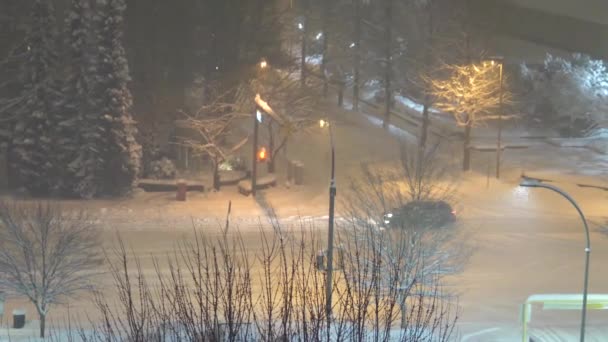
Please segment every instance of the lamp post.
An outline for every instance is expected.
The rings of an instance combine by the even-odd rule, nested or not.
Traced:
[[[255,114],[253,117],[253,124],[254,128],[253,137],[252,162],[251,185],[252,186],[251,191],[252,196],[256,196],[257,168],[257,164],[258,142],[258,137],[259,123],[262,119],[262,108],[256,104]]]
[[[585,335],[586,315],[587,305],[588,285],[589,261],[591,249],[588,224],[583,213],[578,205],[571,196],[561,189],[553,185],[542,183],[540,179],[535,179],[522,176],[522,180],[519,186],[526,187],[545,188],[553,191],[559,194],[568,200],[575,208],[579,214],[584,226],[586,236],[585,259],[584,284],[583,292],[582,311],[580,334],[580,341],[584,342]]]
[[[335,173],[335,152],[333,134],[332,125],[325,121],[320,119],[320,128],[328,127],[330,136],[331,158],[331,167],[329,195],[329,208],[328,231],[328,248],[326,277],[326,312],[328,323],[328,328],[331,321],[332,306],[333,278],[333,259],[334,237],[334,222],[336,190]]]
[[[251,191],[252,196],[256,196],[257,176],[257,164],[258,142],[258,137],[259,123],[261,123],[263,119],[264,108],[259,94],[257,94],[254,101],[256,105],[255,109],[255,113],[253,117],[253,133],[252,162],[251,185],[252,186]],[[268,67],[268,63],[266,59],[262,59],[259,63],[260,72],[260,76],[263,76],[262,72]]]
[[[492,65],[498,63],[499,69],[500,88],[499,89],[499,102],[498,125],[497,141],[496,160],[496,178],[499,179],[500,177],[501,158],[502,144],[502,127],[503,105],[503,72],[504,58],[499,56],[495,57],[492,57],[489,59]]]
[[[274,120],[281,124],[284,122],[280,115],[277,115],[267,102],[261,98],[260,94],[256,94],[254,99],[255,105],[255,115],[253,116],[254,134],[253,139],[252,162],[252,166],[251,183],[252,187],[251,192],[252,196],[255,196],[256,192],[257,173],[258,145],[258,126],[263,120],[264,115],[267,115]],[[263,61],[261,65],[262,68],[265,68],[267,64]]]

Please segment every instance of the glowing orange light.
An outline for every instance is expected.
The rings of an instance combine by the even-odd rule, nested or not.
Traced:
[[[265,148],[263,147],[259,149],[258,154],[258,160],[264,162],[262,161],[266,161],[267,157],[267,152]]]

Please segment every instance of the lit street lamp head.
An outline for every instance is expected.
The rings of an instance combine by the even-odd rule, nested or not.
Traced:
[[[539,187],[542,183],[542,181],[538,179],[527,177],[524,175],[522,175],[521,180],[519,186],[524,187]]]
[[[486,59],[492,63],[492,64],[497,63],[503,63],[504,59],[504,57],[500,56],[492,56]]]

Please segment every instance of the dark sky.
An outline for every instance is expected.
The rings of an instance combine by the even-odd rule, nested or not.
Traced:
[[[608,0],[505,0],[519,6],[533,8],[557,14],[569,16],[584,20],[598,23],[608,25]],[[497,0],[489,0],[493,2]]]

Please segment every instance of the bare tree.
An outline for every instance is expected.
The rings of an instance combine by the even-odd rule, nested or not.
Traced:
[[[277,154],[285,149],[290,138],[295,134],[309,127],[315,122],[312,117],[319,100],[321,83],[310,78],[304,86],[295,78],[297,70],[293,68],[283,69],[270,68],[261,72],[258,77],[253,79],[248,85],[249,95],[241,98],[241,108],[253,108],[253,100],[256,94],[260,94],[263,99],[267,101],[278,117],[265,119],[262,123],[267,128],[269,154],[268,161],[268,173],[275,173],[276,159]]]
[[[458,126],[465,128],[464,135],[464,147],[463,170],[468,171],[470,167],[470,148],[472,128],[480,125],[486,121],[500,118],[495,114],[500,104],[500,87],[499,67],[493,63],[484,62],[465,65],[455,64],[444,64],[443,69],[448,78],[440,79],[428,79],[432,95],[435,99],[435,106],[441,111],[452,114]],[[503,103],[509,103],[512,97],[510,92],[503,88]],[[502,115],[502,119],[512,118],[514,116]]]
[[[102,317],[101,322],[92,322],[92,328],[82,329],[74,340],[91,341],[235,341],[376,341],[380,340],[403,341],[448,341],[452,336],[458,315],[453,302],[443,297],[437,284],[429,286],[408,301],[409,308],[405,316],[399,315],[398,292],[378,291],[377,283],[369,282],[367,278],[340,276],[334,280],[335,298],[333,319],[328,321],[325,312],[325,276],[316,266],[315,257],[320,243],[316,228],[305,221],[294,227],[285,227],[274,221],[272,232],[260,225],[260,249],[254,252],[245,247],[242,236],[233,228],[230,233],[223,229],[216,237],[197,231],[194,238],[182,243],[166,258],[170,271],[161,271],[159,259],[155,261],[156,268],[155,285],[151,286],[140,266],[138,259],[128,254],[124,243],[119,243],[115,258],[109,259],[119,303],[110,303],[100,294],[96,301]],[[365,264],[363,254],[355,255],[354,250],[344,273]],[[406,321],[406,325],[398,326],[400,320]]]
[[[400,167],[397,172],[397,177],[401,177],[404,181],[405,185],[405,193],[409,201],[440,200],[451,202],[457,187],[454,171],[454,165],[440,158],[441,146],[440,140],[427,149],[421,151],[410,145],[401,145],[400,152]],[[373,177],[369,169],[367,172],[368,178]]]
[[[404,220],[391,227],[383,225],[384,215],[410,202],[421,201],[444,201],[453,202],[458,180],[452,175],[450,165],[443,163],[439,156],[439,143],[424,152],[422,159],[418,159],[416,146],[403,146],[401,150],[401,162],[392,168],[384,166],[379,170],[363,165],[361,179],[352,180],[349,194],[344,202],[349,218],[341,231],[346,253],[345,261],[357,256],[358,265],[349,260],[345,269],[345,275],[368,282],[386,296],[394,296],[401,311],[402,325],[407,325],[406,313],[408,312],[407,303],[422,292],[441,287],[442,278],[448,275],[460,272],[466,263],[470,254],[470,248],[457,226],[440,228],[412,225]],[[450,294],[439,291],[433,295],[450,296]]]
[[[219,191],[220,187],[219,165],[246,144],[248,136],[234,144],[228,146],[227,140],[235,123],[240,119],[250,116],[251,115],[246,113],[236,100],[243,89],[237,88],[218,94],[211,94],[209,103],[203,106],[193,115],[185,114],[187,118],[187,123],[198,133],[193,137],[182,137],[182,142],[193,150],[198,155],[208,156],[212,163],[213,188]]]
[[[68,212],[55,205],[47,203],[28,204],[2,201],[0,205],[0,288],[14,294],[27,297],[35,306],[40,318],[40,336],[44,338],[46,317],[51,307],[83,290],[89,290],[93,286],[90,282],[100,264],[101,260],[98,256],[99,238],[90,218],[84,211]]]

